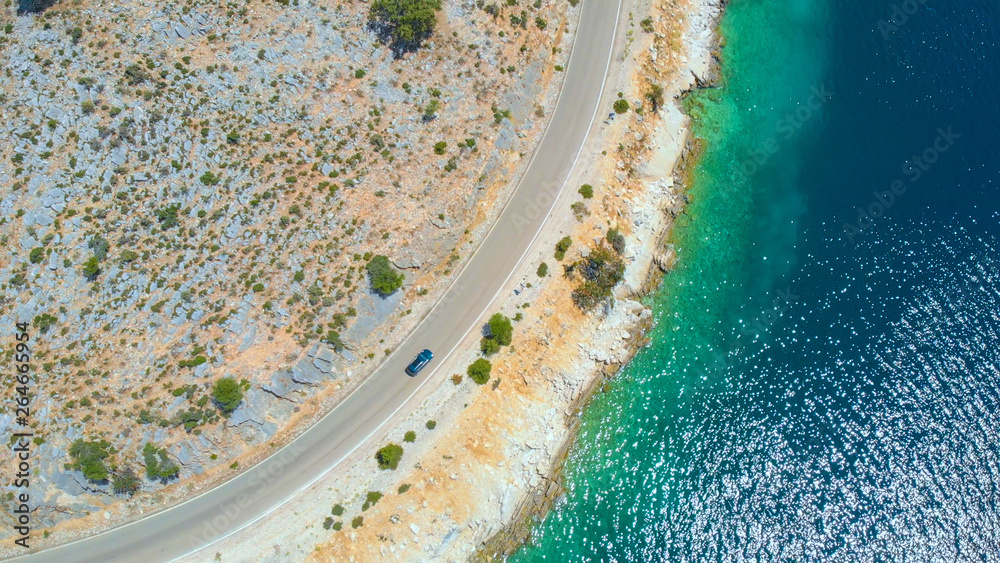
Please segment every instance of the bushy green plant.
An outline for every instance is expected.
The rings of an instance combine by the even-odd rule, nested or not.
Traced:
[[[104,461],[111,455],[111,444],[105,440],[91,441],[86,441],[82,439],[78,439],[70,446],[69,453],[73,460],[71,468],[82,472],[87,479],[94,482],[102,482],[107,480],[109,473]]]
[[[370,260],[366,266],[371,287],[374,291],[384,297],[392,294],[403,285],[404,275],[395,271],[389,262],[388,257],[381,255],[376,255]]]
[[[212,392],[213,400],[220,410],[227,414],[232,412],[242,403],[243,395],[242,390],[234,378],[230,377],[223,377],[215,382]]]
[[[403,454],[403,448],[397,444],[391,443],[378,450],[375,456],[379,468],[383,470],[396,470]]]
[[[383,42],[388,43],[397,58],[404,52],[415,50],[421,46],[422,42],[432,36],[436,21],[436,14],[441,8],[441,0],[373,0],[368,17],[369,25]]]
[[[383,494],[379,492],[373,491],[367,493],[365,501],[362,506],[362,511],[365,511],[369,508],[375,505],[383,496]]]
[[[572,293],[572,299],[577,306],[584,310],[589,310],[610,297],[614,288],[623,278],[625,266],[620,256],[606,246],[602,245],[592,251],[583,262],[578,271],[583,279],[581,283]]]
[[[614,111],[618,114],[623,114],[627,112],[630,108],[629,103],[623,99],[619,99],[615,101],[613,107]]]
[[[159,448],[153,443],[147,442],[143,449],[143,456],[146,467],[146,477],[152,480],[158,480],[165,482],[176,477],[179,473],[180,469],[178,464],[169,458],[166,448]]]
[[[589,184],[584,184],[579,188],[578,192],[584,199],[589,199],[593,197],[593,187]]]
[[[547,275],[548,271],[548,267],[546,263],[542,262],[538,267],[537,272],[538,277],[544,277]]]
[[[606,239],[615,251],[620,255],[624,253],[626,246],[626,241],[624,235],[620,232],[618,228],[612,228],[607,231]]]
[[[572,239],[568,236],[566,236],[557,242],[555,249],[555,258],[560,261],[564,259],[566,252],[572,244]]]
[[[131,496],[140,489],[141,483],[137,475],[131,467],[126,466],[113,474],[111,481],[113,490],[115,494],[123,494]]]
[[[480,358],[468,366],[467,370],[467,374],[473,381],[479,385],[483,385],[489,381],[492,364],[487,360],[483,358]]]

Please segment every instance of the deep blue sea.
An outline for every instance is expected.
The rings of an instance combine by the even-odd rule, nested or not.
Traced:
[[[567,492],[514,561],[1000,561],[1000,195],[1000,1],[989,0],[731,0],[720,28],[726,41],[720,85],[693,95],[686,102],[706,147],[690,189],[691,202],[674,235],[680,260],[653,301],[657,320],[651,343],[586,410],[581,434],[567,465]]]

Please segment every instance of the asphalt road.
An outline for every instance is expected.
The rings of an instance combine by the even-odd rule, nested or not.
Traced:
[[[596,115],[613,47],[619,9],[619,0],[584,0],[576,39],[566,71],[565,81],[550,123],[525,174],[492,230],[447,293],[415,330],[368,380],[319,422],[280,451],[235,478],[188,501],[101,534],[14,560],[65,562],[168,561],[184,556],[244,527],[274,510],[288,509],[293,496],[319,479],[381,428],[425,383],[439,384],[445,376],[434,371],[471,330],[478,330],[482,317],[523,258],[548,215],[553,202],[570,174]],[[404,374],[404,368],[424,347],[435,351],[435,360],[414,379]]]

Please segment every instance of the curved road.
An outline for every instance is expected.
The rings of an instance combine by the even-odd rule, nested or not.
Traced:
[[[484,241],[448,291],[415,330],[364,383],[320,421],[278,452],[236,477],[188,501],[95,536],[15,559],[42,562],[170,561],[193,552],[248,525],[272,511],[323,476],[387,423],[434,374],[435,370],[478,323],[523,258],[541,228],[576,161],[596,115],[613,49],[620,0],[584,0],[576,38],[557,105],[537,150],[512,197]],[[417,378],[405,376],[403,369],[422,348],[434,349],[437,357]]]

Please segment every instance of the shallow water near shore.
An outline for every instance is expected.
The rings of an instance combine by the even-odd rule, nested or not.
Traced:
[[[890,2],[811,0],[732,0],[720,28],[726,42],[720,87],[695,94],[687,104],[705,148],[691,185],[691,202],[674,235],[680,261],[653,299],[657,321],[650,343],[586,410],[580,436],[566,465],[567,497],[535,528],[531,543],[512,557],[513,561],[873,561],[998,561],[1000,466],[1000,241],[1000,202],[994,185],[1000,172],[1000,112],[995,101],[1000,79],[1000,6],[984,0],[915,2],[916,9],[897,13]]]

